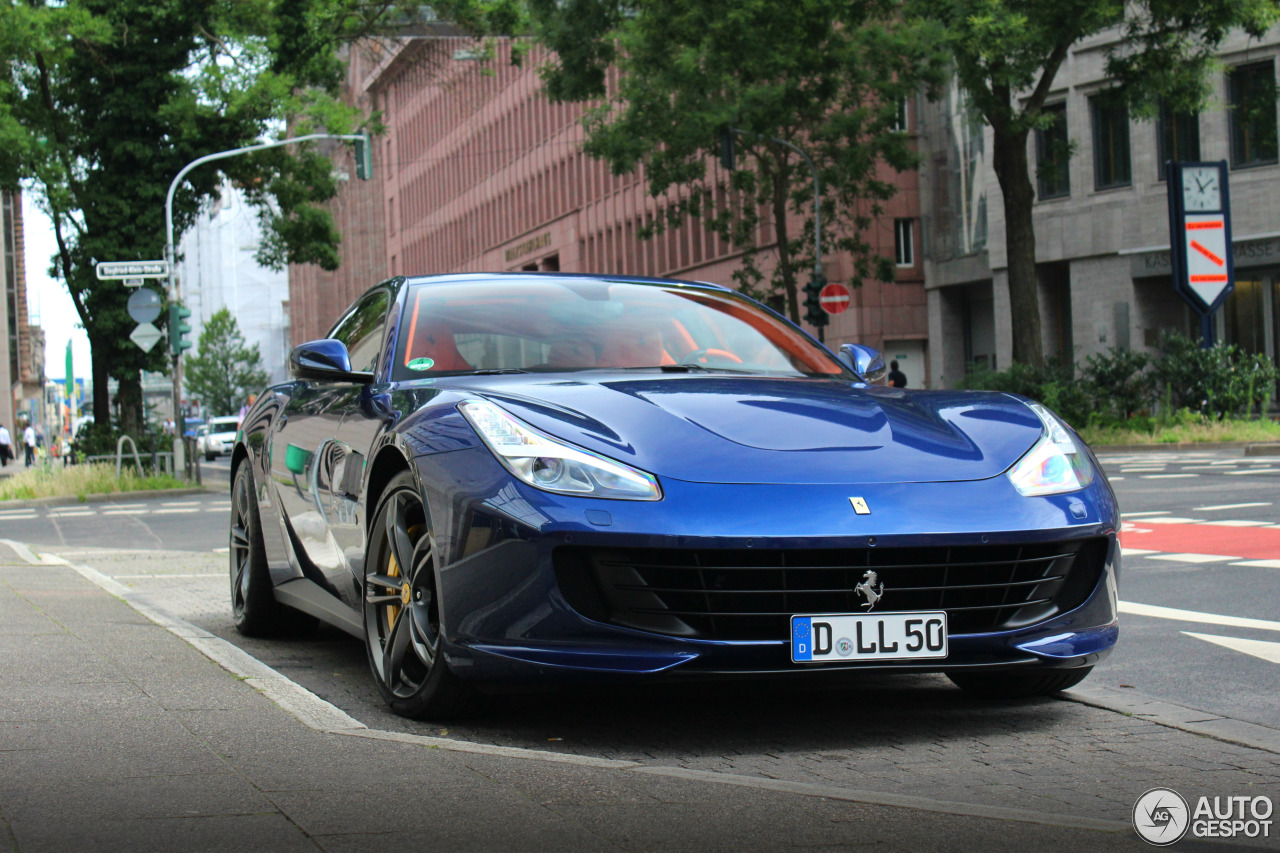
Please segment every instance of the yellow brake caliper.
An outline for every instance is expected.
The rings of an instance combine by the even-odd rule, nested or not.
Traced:
[[[411,598],[411,589],[409,583],[405,582],[401,586],[400,596],[401,604],[387,604],[387,627],[388,633],[394,625],[404,607],[409,605]],[[392,577],[401,577],[401,571],[394,553],[389,553],[388,558],[387,576]],[[424,525],[416,525],[408,530],[410,537],[416,540]]]

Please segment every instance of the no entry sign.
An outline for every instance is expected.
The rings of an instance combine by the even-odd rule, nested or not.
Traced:
[[[825,312],[831,315],[839,314],[848,309],[851,301],[851,295],[847,286],[839,283],[829,283],[819,292],[819,299],[821,306]]]

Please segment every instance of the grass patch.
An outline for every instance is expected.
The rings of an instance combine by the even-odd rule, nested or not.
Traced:
[[[45,497],[77,497],[83,502],[89,494],[107,494],[121,492],[188,488],[191,484],[169,475],[140,476],[135,468],[125,467],[117,479],[114,464],[95,463],[70,466],[33,467],[15,475],[0,480],[0,500],[31,499]]]
[[[1193,423],[1182,417],[1179,422],[1163,423],[1141,422],[1147,419],[1133,419],[1140,422],[1131,426],[1127,424],[1087,426],[1080,430],[1082,436],[1091,446],[1098,447],[1110,445],[1153,445],[1187,443],[1219,443],[1226,442],[1269,443],[1280,442],[1280,424],[1270,420],[1199,420]]]

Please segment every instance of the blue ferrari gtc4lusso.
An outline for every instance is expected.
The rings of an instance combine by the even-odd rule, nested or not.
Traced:
[[[764,675],[803,678],[849,670],[943,672],[962,688],[986,695],[1023,696],[1058,691],[1079,682],[1117,641],[1118,511],[1113,493],[1089,450],[1067,424],[1036,402],[1005,393],[908,390],[883,386],[884,363],[871,348],[847,344],[834,354],[783,317],[730,290],[709,284],[621,277],[521,273],[394,278],[369,290],[336,321],[327,338],[297,346],[289,357],[293,380],[266,390],[246,417],[232,458],[231,595],[236,626],[247,635],[279,633],[326,621],[364,640],[378,688],[396,713],[412,717],[461,715],[479,694],[520,682]]]

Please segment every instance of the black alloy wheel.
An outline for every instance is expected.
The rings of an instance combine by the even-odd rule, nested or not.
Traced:
[[[237,630],[247,636],[260,636],[304,633],[315,628],[317,621],[312,617],[280,604],[274,598],[263,540],[250,461],[246,458],[238,468],[233,486],[229,541],[230,594],[234,624]]]
[[[442,652],[439,596],[437,590],[434,540],[423,501],[411,472],[402,472],[388,486],[369,531],[364,592],[364,618],[369,665],[381,693],[396,714],[414,719],[456,717],[469,712],[476,704],[476,692],[452,673]]]

